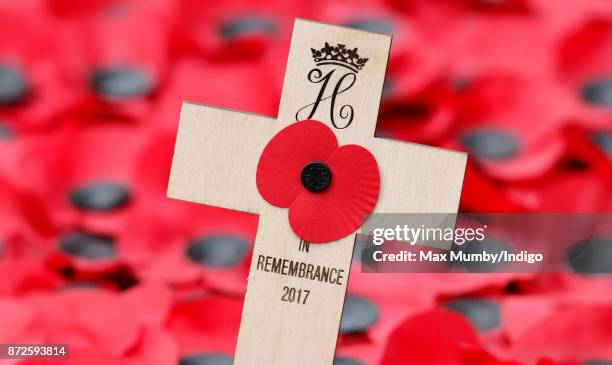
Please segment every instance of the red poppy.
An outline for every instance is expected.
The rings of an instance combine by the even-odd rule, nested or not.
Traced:
[[[316,15],[317,5],[310,2],[291,3],[277,0],[248,1],[207,2],[189,0],[181,2],[179,9],[181,21],[178,27],[178,43],[184,50],[197,54],[213,61],[227,63],[246,60],[250,61],[268,56],[272,52],[282,51],[286,57],[293,21],[296,17],[303,18],[312,18]]]
[[[364,364],[379,364],[385,345],[393,332],[406,318],[427,310],[434,306],[436,291],[439,287],[435,287],[432,275],[411,274],[375,275],[362,272],[360,265],[354,265],[351,270],[348,291],[348,298],[345,302],[345,311],[343,315],[343,321],[350,323],[353,327],[341,325],[341,336],[338,342],[338,357],[353,359],[360,361]],[[361,298],[368,301],[377,314],[376,321],[367,324],[368,311],[363,310],[350,310],[346,303],[352,298]]]
[[[522,182],[512,183],[505,186],[505,192],[516,202],[521,204],[531,211],[542,212],[609,212],[612,208],[610,182],[588,169],[583,170],[565,166],[560,166],[543,178],[528,184]],[[566,199],[577,191],[581,192],[580,199]]]
[[[129,364],[133,365],[148,364],[160,365],[178,363],[178,350],[176,342],[164,327],[174,301],[170,289],[162,283],[145,282],[123,293],[118,293],[92,288],[72,288],[59,291],[32,294],[19,301],[15,300],[0,300],[1,313],[11,314],[4,317],[0,314],[0,321],[11,325],[11,330],[7,332],[0,331],[0,341],[14,343],[64,343],[69,345],[69,358],[56,362],[63,364]],[[49,359],[40,362],[34,358],[23,362],[23,364],[33,364],[46,363]],[[87,352],[97,355],[92,358],[84,357]]]
[[[120,295],[112,292],[92,289],[73,289],[69,290],[58,291],[52,294],[44,293],[29,296],[23,301],[22,305],[32,308],[36,315],[35,320],[36,326],[32,333],[41,333],[43,337],[42,343],[64,343],[76,346],[97,346],[111,354],[118,356],[128,351],[138,342],[141,329],[140,316],[134,307],[124,305]]]
[[[57,121],[52,118],[70,107],[77,96],[68,86],[60,73],[61,68],[59,44],[56,37],[49,37],[49,29],[56,27],[56,23],[43,11],[43,3],[30,1],[21,3],[1,3],[0,8],[0,17],[2,21],[0,25],[0,76],[2,87],[0,98],[0,124],[5,124],[22,131],[32,131],[47,127]]]
[[[241,317],[243,303],[241,299],[228,296],[212,295],[203,295],[205,296],[187,298],[175,304],[170,313],[167,324],[168,331],[177,340],[180,352],[184,354],[201,353],[219,353],[230,354],[234,353]]]
[[[469,345],[464,345],[459,348],[460,356],[463,362],[463,363],[473,365],[522,365],[516,361],[508,360],[501,360],[497,358],[492,354],[477,346]]]
[[[460,203],[460,211],[485,212],[520,212],[527,209],[520,202],[510,196],[504,188],[495,181],[488,178],[486,174],[472,158],[469,158],[467,162],[466,171]]]
[[[29,258],[18,258],[8,257],[3,253],[0,259],[0,276],[6,278],[12,278],[9,280],[2,280],[0,283],[0,297],[4,297],[19,296],[35,292],[52,290],[60,286],[62,282],[60,277],[53,272],[48,270],[42,262]],[[8,247],[14,251],[18,251],[16,247]],[[9,251],[8,254],[14,255],[14,253]]]
[[[364,2],[356,7],[354,2],[321,2],[317,11],[317,21],[324,22],[371,32],[392,35],[394,45],[390,51],[387,73],[389,73],[410,64],[414,67],[412,73],[403,75],[405,79],[411,79],[422,78],[426,70],[421,69],[421,60],[426,59],[431,62],[432,57],[414,57],[417,47],[422,53],[427,46],[420,44],[421,39],[412,22],[405,21],[400,14],[390,11],[388,7],[378,1]]]
[[[345,145],[339,148],[336,137],[331,129],[324,124],[313,119],[293,124],[282,130],[268,142],[259,160],[256,176],[258,190],[265,200],[277,207],[289,208],[289,221],[292,228],[299,237],[305,240],[318,243],[334,241],[346,236],[357,229],[375,208],[381,179],[375,157],[365,148],[355,145]]]
[[[598,304],[568,304],[558,308],[540,321],[532,322],[532,326],[521,336],[515,340],[513,351],[516,356],[527,361],[531,361],[536,357],[546,356],[556,361],[569,360],[579,360],[585,362],[594,359],[607,359],[612,358],[612,312],[608,303],[602,305]]]
[[[457,122],[454,135],[449,140],[441,142],[441,146],[452,149],[463,149],[468,151],[486,175],[495,179],[505,181],[513,181],[537,178],[551,171],[559,161],[566,147],[560,132],[564,119],[569,115],[567,98],[558,88],[542,79],[525,77],[516,73],[498,72],[484,74],[472,80],[467,90],[457,94],[454,99]],[[558,107],[551,111],[550,104],[551,98]]]
[[[606,131],[595,129],[591,130],[582,128],[578,125],[571,125],[563,130],[564,135],[568,142],[568,147],[570,151],[569,156],[570,161],[577,161],[588,166],[597,174],[612,182],[612,154],[608,153],[605,141]]]
[[[60,60],[63,66],[63,77],[69,84],[69,88],[78,92],[78,98],[70,112],[76,115],[111,115],[117,119],[143,120],[153,105],[160,85],[164,84],[168,73],[169,59],[168,48],[171,28],[176,10],[176,6],[170,2],[143,3],[135,1],[127,1],[120,4],[96,1],[91,4],[78,6],[71,1],[61,5],[54,1],[51,7],[60,17],[62,26],[57,28],[56,35],[61,46]],[[148,37],[142,38],[132,29],[137,29]]]
[[[457,364],[461,363],[461,348],[469,345],[478,346],[478,336],[470,324],[459,314],[443,309],[435,309],[412,317],[403,322],[390,336],[381,365],[420,364],[436,365]]]
[[[559,47],[556,54],[556,66],[554,70],[561,79],[559,85],[568,86],[570,92],[588,108],[593,109],[581,111],[585,113],[598,111],[605,112],[606,103],[600,103],[602,99],[595,97],[599,93],[593,93],[593,86],[589,87],[590,83],[606,80],[609,76],[609,58],[612,53],[610,42],[612,38],[612,21],[605,17],[586,17],[572,28],[570,32],[565,32],[559,42]],[[598,11],[594,9],[590,11]]]
[[[280,96],[280,86],[283,81],[278,81],[274,91],[270,89],[262,90],[260,85],[269,83],[270,78],[276,77],[277,69],[272,72],[268,71],[268,66],[263,62],[233,63],[214,63],[194,57],[184,57],[177,61],[173,69],[173,75],[160,93],[159,101],[149,122],[153,124],[158,131],[168,131],[172,139],[170,151],[173,151],[174,141],[178,123],[178,118],[183,100],[204,101],[208,104],[249,112],[266,115],[272,115],[276,113]],[[192,80],[197,79],[207,79],[207,87],[202,87]],[[164,185],[168,184],[166,179]]]

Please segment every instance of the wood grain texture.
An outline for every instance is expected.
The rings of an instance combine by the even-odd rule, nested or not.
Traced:
[[[465,153],[447,150],[405,142],[378,138],[373,138],[368,147],[376,157],[381,173],[381,180],[383,184],[374,213],[453,213],[457,212],[467,157]]]
[[[308,82],[307,75],[315,67],[324,73],[335,70],[323,95],[331,95],[333,88],[347,72],[341,67],[314,65],[310,49],[323,47],[326,42],[336,42],[358,49],[360,56],[369,58],[364,68],[355,74],[355,82],[349,89],[337,95],[336,106],[351,105],[354,110],[354,119],[346,129],[334,129],[340,144],[355,143],[368,148],[376,157],[381,173],[381,190],[375,212],[456,212],[458,205],[466,159],[466,154],[435,148],[373,137],[391,38],[383,35],[302,20],[296,20],[288,62],[278,120],[262,116],[242,113],[187,102],[183,104],[168,190],[168,197],[255,213],[259,213],[259,222],[234,364],[242,365],[332,365],[354,245],[354,235],[327,244],[310,244],[308,252],[300,251],[300,240],[290,228],[286,210],[271,206],[261,198],[256,188],[255,173],[260,154],[268,140],[283,127],[294,122],[296,113],[315,100],[323,84]],[[261,257],[272,257],[344,270],[344,277],[339,285],[261,270]],[[311,291],[306,303],[281,301],[284,287]],[[312,118],[331,125],[331,98],[321,101]]]
[[[287,223],[287,210],[270,207],[260,217],[250,276],[234,363],[242,365],[269,364],[319,364],[330,365],[333,361],[354,243],[354,235],[349,236],[329,244],[310,244],[310,252],[302,252],[298,250],[300,240],[293,232]],[[258,271],[255,267],[260,255],[285,258],[290,260],[336,268],[344,270],[342,285],[325,283],[267,272]],[[283,287],[296,288],[311,291],[305,304],[290,303],[281,301]]]
[[[391,44],[391,36],[300,19],[296,19],[294,26],[278,116],[279,124],[284,127],[296,121],[296,114],[300,108],[314,101],[322,84],[308,82],[307,75],[314,65],[311,49],[320,49],[327,43],[331,45],[343,44],[351,50],[357,47],[359,56],[368,60],[362,70],[357,72],[354,84],[350,89],[337,96],[335,110],[331,110],[331,98],[323,101],[311,118],[331,124],[331,112],[336,116],[338,126],[343,127],[346,122],[340,117],[340,110],[345,104],[354,108],[354,117],[349,127],[342,129],[335,129],[340,144],[365,144],[370,142],[375,132],[380,100],[382,93],[386,68]],[[346,74],[346,69],[337,67],[325,91],[325,96],[331,96],[334,87],[342,76]],[[321,66],[320,69],[325,73],[335,68],[332,66]],[[341,85],[341,89],[347,86],[350,80],[345,80]],[[307,119],[302,112],[300,120]]]
[[[277,123],[273,118],[252,114],[242,113],[189,102],[184,102],[182,107],[167,195],[172,198],[254,213],[258,213],[267,204],[258,193],[254,180],[258,159],[266,143],[277,130]]]

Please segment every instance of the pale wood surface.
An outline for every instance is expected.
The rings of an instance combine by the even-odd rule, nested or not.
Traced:
[[[374,213],[453,213],[457,212],[467,157],[465,153],[447,150],[405,142],[378,138],[373,138],[368,147],[375,156],[380,169],[382,186]]]
[[[341,42],[352,48],[358,46],[360,55],[370,58],[363,70],[358,72],[354,86],[338,96],[337,102],[340,106],[349,103],[355,107],[355,118],[347,129],[333,129],[341,144],[356,143],[368,148],[376,157],[381,173],[381,191],[375,212],[456,212],[460,194],[466,159],[466,154],[429,147],[373,137],[391,37],[301,20],[296,20],[278,120],[256,115],[236,112],[186,102],[183,106],[168,190],[168,197],[256,213],[260,214],[258,229],[234,363],[240,365],[332,365],[354,243],[354,234],[328,244],[311,244],[309,252],[298,251],[299,239],[288,225],[287,210],[270,206],[260,196],[255,185],[255,171],[260,154],[266,143],[278,130],[295,121],[294,115],[299,108],[315,100],[318,89],[306,80],[306,75],[314,66],[310,49],[322,47],[325,42]],[[342,286],[256,270],[259,254],[337,268],[346,271]],[[311,291],[306,304],[289,303],[280,300],[284,286]],[[323,104],[314,118],[329,123],[329,104]]]
[[[259,157],[267,142],[277,130],[277,123],[273,118],[252,114],[243,113],[187,102],[183,102],[168,189],[168,197],[254,213],[259,213],[267,204],[261,197],[254,182],[254,178]]]
[[[336,116],[341,106],[348,104],[354,106],[354,119],[348,128],[335,130],[340,144],[364,144],[370,142],[375,132],[380,101],[391,42],[391,36],[300,19],[296,19],[293,32],[277,121],[284,127],[296,121],[295,114],[304,105],[314,100],[321,85],[308,82],[307,75],[314,65],[310,48],[320,49],[327,42],[334,45],[343,44],[349,49],[357,48],[360,56],[368,59],[363,69],[358,72],[354,86],[349,90],[339,95],[336,102]],[[330,123],[330,99],[322,103],[312,119]],[[343,69],[339,69],[330,81],[326,95],[330,95],[333,85],[342,74]],[[328,70],[330,66],[322,66],[321,69]]]

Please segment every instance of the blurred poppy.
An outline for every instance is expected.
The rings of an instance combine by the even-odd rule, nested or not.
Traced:
[[[214,295],[207,295],[199,297],[186,298],[173,307],[168,324],[168,329],[178,341],[181,353],[187,355],[198,353],[210,353],[233,354],[235,349],[242,309],[242,300],[230,297]]]
[[[456,98],[458,123],[454,138],[444,143],[447,147],[467,150],[490,177],[503,180],[518,180],[535,178],[549,172],[560,159],[566,147],[560,133],[560,128],[567,114],[562,101],[550,96],[555,95],[555,89],[545,83],[508,74],[495,74],[472,81],[468,90]],[[545,107],[552,100],[560,106],[553,108]]]
[[[254,3],[246,3],[242,1],[225,1],[221,3],[210,3],[195,1],[184,1],[181,7],[182,21],[179,28],[180,44],[182,48],[216,62],[228,62],[257,59],[276,52],[275,47],[284,49],[290,36],[294,17],[311,18],[315,13],[316,6],[310,2],[294,3],[288,3],[276,0],[265,0]]]
[[[385,365],[404,364],[408,362],[415,364],[461,364],[461,347],[467,345],[478,345],[477,335],[469,323],[458,314],[447,310],[435,309],[411,317],[402,323],[391,335],[386,347],[384,356],[380,364]]]
[[[73,105],[78,95],[70,89],[61,74],[60,49],[61,43],[55,38],[48,37],[47,29],[57,27],[57,23],[44,11],[41,3],[26,1],[17,6],[6,4],[0,5],[0,16],[3,20],[0,26],[0,34],[5,35],[0,43],[0,120],[5,124],[16,126],[21,130],[31,130],[49,127],[56,117]]]
[[[170,57],[170,34],[175,21],[176,7],[173,2],[150,2],[142,3],[130,1],[119,4],[115,2],[100,2],[86,11],[70,10],[78,12],[78,16],[66,16],[58,29],[58,36],[63,46],[61,57],[65,67],[65,78],[70,81],[72,88],[79,91],[79,102],[70,112],[80,115],[104,115],[119,118],[137,119],[144,117],[149,110],[160,86],[164,84]],[[148,37],[141,37],[144,32]],[[139,31],[133,32],[136,27]]]

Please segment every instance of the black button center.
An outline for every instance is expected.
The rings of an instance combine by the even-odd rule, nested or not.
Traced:
[[[320,192],[326,189],[330,184],[332,179],[332,175],[331,171],[328,166],[321,162],[311,162],[304,167],[301,173],[301,181],[305,188],[312,192]]]

